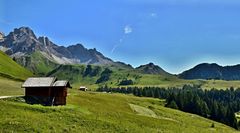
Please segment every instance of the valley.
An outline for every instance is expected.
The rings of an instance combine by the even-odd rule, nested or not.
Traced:
[[[135,68],[128,64],[111,60],[95,49],[88,49],[80,44],[73,45],[66,47],[57,45],[52,42],[46,37],[37,37],[31,29],[27,27],[21,27],[1,38],[0,45],[1,50],[0,55],[0,96],[24,96],[24,89],[21,88],[23,81],[30,77],[56,77],[60,80],[69,80],[73,88],[68,90],[67,102],[67,106],[51,107],[47,107],[39,105],[29,105],[25,103],[24,98],[19,97],[15,98],[0,99],[0,117],[4,119],[0,123],[0,132],[11,132],[15,130],[22,132],[122,132],[176,132],[180,131],[193,132],[237,132],[237,130],[218,122],[196,115],[165,107],[168,101],[162,98],[153,96],[130,94],[118,94],[122,88],[137,88],[139,93],[145,87],[154,88],[165,88],[170,90],[173,88],[181,88],[187,85],[200,87],[204,90],[210,90],[214,88],[218,90],[228,90],[233,86],[235,89],[240,88],[240,81],[238,75],[238,65],[230,67],[222,67],[215,64],[202,64],[194,68],[177,75],[171,74],[153,63],[146,64]],[[78,90],[80,86],[85,86],[90,89],[87,93]],[[98,92],[100,88],[116,88],[116,90]],[[33,123],[39,118],[44,118],[39,120],[38,124]],[[234,71],[235,75],[228,75]],[[166,99],[170,96],[164,96]]]

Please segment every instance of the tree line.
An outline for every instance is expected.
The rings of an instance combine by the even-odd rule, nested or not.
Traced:
[[[238,129],[239,125],[235,116],[235,112],[238,112],[240,109],[240,88],[237,89],[231,88],[224,90],[219,90],[215,89],[207,90],[201,89],[200,86],[190,85],[185,85],[181,88],[174,87],[170,88],[152,87],[119,87],[113,88],[106,86],[101,87],[97,89],[97,91],[104,92],[122,93],[127,94],[132,94],[136,96],[153,97],[155,98],[166,99],[166,103],[165,106],[171,108],[177,109],[182,111],[196,114],[225,124]]]

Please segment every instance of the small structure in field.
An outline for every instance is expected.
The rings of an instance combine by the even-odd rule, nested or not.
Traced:
[[[80,86],[79,90],[83,91],[87,91],[88,89],[88,88],[84,86]]]
[[[67,88],[71,88],[70,84],[68,81],[62,80],[57,81],[57,78],[55,77],[36,77],[32,78],[28,78],[24,83],[21,88],[25,88],[25,92],[26,102],[30,104],[34,104],[51,105],[55,105],[53,106],[60,105],[66,105],[67,89]]]

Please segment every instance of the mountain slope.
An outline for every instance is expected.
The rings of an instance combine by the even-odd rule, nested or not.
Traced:
[[[4,52],[10,56],[15,58],[19,64],[26,67],[31,70],[37,74],[43,75],[50,71],[38,70],[36,66],[39,62],[37,56],[33,56],[37,53],[41,56],[42,66],[43,67],[47,68],[49,63],[50,65],[55,66],[50,68],[55,68],[56,64],[84,64],[107,65],[112,65],[132,69],[130,65],[125,64],[121,62],[115,62],[110,59],[106,57],[95,49],[87,49],[81,44],[72,45],[67,47],[61,46],[55,44],[46,37],[37,37],[31,29],[27,27],[23,27],[15,29],[6,36],[3,34],[0,35],[0,50]],[[36,64],[33,66],[30,64]],[[44,63],[47,66],[43,66]]]
[[[30,55],[24,56],[24,58],[22,58],[18,59],[18,63],[25,67],[26,68],[27,68],[33,72],[34,72],[35,75],[41,76],[45,76],[46,74],[54,69],[60,65],[48,59],[43,55],[45,54],[39,51],[35,51],[37,52],[34,52]]]
[[[179,75],[180,78],[187,79],[213,79],[230,80],[240,80],[240,65],[230,66],[224,66],[224,67],[214,63],[215,64],[202,63],[204,64],[200,64],[191,69],[184,72]]]
[[[6,77],[9,78],[21,80],[25,80],[27,77],[32,76],[32,73],[21,66],[14,61],[4,53],[0,51],[0,76]]]

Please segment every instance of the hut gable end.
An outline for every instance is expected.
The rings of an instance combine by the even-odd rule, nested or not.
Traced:
[[[53,85],[53,87],[66,87],[71,88],[70,83],[68,81],[64,80],[58,80],[60,81],[56,81]]]

